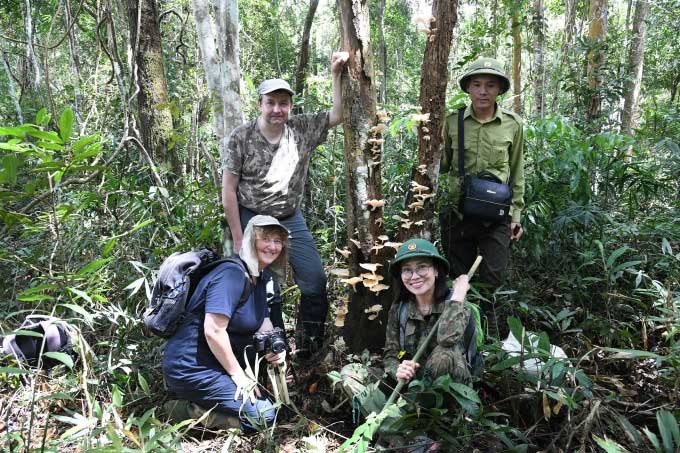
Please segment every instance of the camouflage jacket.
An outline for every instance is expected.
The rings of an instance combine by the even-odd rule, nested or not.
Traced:
[[[272,144],[263,136],[254,120],[236,128],[228,138],[221,157],[223,171],[228,171],[240,177],[237,194],[239,204],[259,214],[269,215],[279,218],[290,216],[298,209],[302,200],[311,151],[326,139],[328,128],[328,111],[315,114],[296,115],[289,118],[284,127],[284,131],[279,143]]]
[[[421,344],[426,338],[439,317],[443,316],[436,335],[436,341],[431,341],[421,359],[421,367],[416,378],[421,379],[426,376],[433,378],[448,373],[458,382],[467,382],[470,378],[470,374],[465,357],[465,348],[463,344],[464,333],[471,313],[464,303],[444,301],[435,304],[430,315],[424,318],[418,310],[415,301],[407,302],[405,331],[404,332],[404,346],[400,347],[400,303],[393,303],[389,313],[383,361],[386,372],[392,377],[396,379],[396,373],[399,363],[404,359],[412,359]]]

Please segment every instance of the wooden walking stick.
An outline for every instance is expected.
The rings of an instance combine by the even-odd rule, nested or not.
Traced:
[[[437,332],[441,316],[440,316],[426,338],[417,351],[412,360],[418,363],[420,358],[427,348],[428,345]],[[395,402],[395,401],[401,390],[406,383],[406,380],[400,378],[397,384],[384,407],[386,407]],[[477,257],[467,274],[469,280],[472,278],[482,260],[482,256],[477,256]]]

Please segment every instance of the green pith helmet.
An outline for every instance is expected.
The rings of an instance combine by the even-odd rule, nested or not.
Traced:
[[[510,80],[504,71],[503,66],[499,61],[492,58],[480,57],[471,64],[469,66],[464,74],[459,78],[459,85],[464,92],[468,93],[468,87],[471,77],[477,75],[491,75],[496,76],[501,80],[502,86],[501,90],[498,94],[503,94],[509,90],[510,86]]]
[[[390,264],[389,271],[395,278],[398,278],[400,273],[400,263],[405,260],[418,257],[430,258],[433,262],[437,262],[442,265],[446,273],[448,273],[449,265],[448,261],[440,255],[436,247],[429,241],[422,239],[410,239],[402,244],[398,249],[395,257]]]

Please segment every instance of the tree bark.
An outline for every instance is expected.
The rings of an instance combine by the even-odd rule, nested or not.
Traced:
[[[41,79],[41,71],[35,51],[33,43],[33,34],[32,9],[30,0],[25,0],[25,7],[24,24],[26,32],[26,59],[29,61],[33,71],[33,76],[31,79],[31,85],[35,90],[39,86]]]
[[[636,124],[636,118],[641,84],[642,80],[645,44],[646,32],[646,18],[650,8],[649,0],[638,0],[636,4],[633,23],[633,34],[630,51],[628,66],[628,72],[624,87],[624,106],[623,110],[621,132],[629,135]]]
[[[300,51],[297,66],[295,80],[295,94],[302,97],[305,86],[310,47],[310,34],[313,21],[319,0],[310,0],[309,8],[305,20],[302,39],[300,46]]]
[[[379,102],[384,104],[387,100],[387,49],[384,31],[384,18],[385,0],[377,0],[377,7],[376,20],[378,27],[378,53],[380,77]]]
[[[408,198],[409,222],[404,222],[400,231],[400,239],[406,239],[416,235],[432,241],[434,237],[433,221],[434,217],[434,195],[437,191],[439,168],[442,151],[442,129],[445,117],[446,91],[448,80],[448,62],[457,14],[458,0],[434,0],[432,12],[434,17],[424,54],[421,72],[419,100],[422,114],[429,115],[426,120],[420,122],[418,129],[418,168],[414,175],[416,185],[411,188],[411,194]],[[423,185],[428,189],[418,189]],[[404,229],[404,224],[409,226]]]
[[[4,52],[2,52],[2,63],[8,80],[9,86],[9,93],[14,105],[16,111],[19,124],[23,124],[24,122],[22,111],[19,100],[19,96],[16,89],[14,82],[14,78],[8,63],[7,58],[7,54]]]
[[[199,47],[203,62],[213,117],[213,126],[214,132],[219,142],[220,156],[224,155],[225,141],[231,132],[244,121],[241,104],[240,87],[241,72],[239,58],[240,48],[238,31],[239,27],[238,4],[237,0],[219,0],[217,12],[214,18],[210,15],[209,0],[193,0],[193,9],[197,30],[197,36]],[[223,254],[227,255],[232,252],[232,245],[230,232],[226,221],[222,223]],[[218,201],[221,206],[221,192],[219,192]]]
[[[73,110],[77,120],[77,124],[82,125],[83,123],[81,115],[82,103],[82,91],[81,93],[82,80],[80,72],[80,63],[78,55],[77,44],[74,28],[72,26],[75,19],[72,14],[70,0],[65,0],[65,25],[68,35],[71,68],[75,81],[73,85],[74,87],[74,106]]]
[[[590,96],[587,113],[587,118],[589,123],[598,118],[601,112],[601,92],[602,78],[600,72],[601,67],[605,57],[603,46],[606,35],[607,27],[607,0],[590,0],[590,6],[589,13],[590,23],[588,35],[588,39],[590,48],[587,59],[587,74],[589,93]],[[595,122],[594,128],[599,131],[599,126]]]
[[[544,109],[545,103],[544,96],[545,78],[544,55],[544,43],[545,39],[544,24],[544,13],[543,0],[534,0],[533,7],[533,26],[534,36],[533,43],[534,65],[534,114],[536,118],[544,118]]]
[[[240,49],[238,33],[238,4],[236,0],[219,0],[218,11],[215,18],[210,16],[208,0],[193,0],[193,8],[197,31],[197,35],[212,105],[214,132],[221,143],[233,130],[244,122],[241,105],[240,90],[240,70],[239,55]],[[223,150],[223,142],[219,148]]]
[[[522,112],[521,87],[521,48],[522,44],[521,37],[521,1],[516,0],[513,4],[511,23],[512,22],[511,30],[513,41],[513,58],[512,65],[513,69],[512,73],[513,81],[513,111],[521,116]]]
[[[168,105],[169,100],[158,20],[158,12],[155,0],[127,0],[127,4],[131,42],[134,54],[134,60],[132,80],[138,88],[137,99],[140,123],[140,133],[143,144],[147,151],[157,162],[170,163],[174,169],[178,168],[177,162],[172,162],[168,147],[173,129],[172,117]]]
[[[376,112],[376,99],[368,10],[368,0],[338,0],[340,14],[342,49],[350,53],[343,79],[343,101],[346,203],[348,245],[351,252],[348,261],[349,275],[358,277],[369,272],[359,264],[374,263],[379,265],[376,274],[383,278],[382,283],[387,282],[387,261],[384,248],[373,253],[372,248],[380,242],[378,238],[382,231],[382,207],[368,205],[371,200],[382,200],[380,167],[381,161],[381,144],[368,141],[382,139],[375,127],[378,123]],[[384,344],[387,315],[390,299],[385,290],[378,294],[370,291],[362,282],[355,285],[356,290],[350,290],[350,297],[344,332],[345,342],[352,351],[359,352],[366,348],[377,350]],[[377,304],[383,308],[375,319],[370,320],[364,310]]]

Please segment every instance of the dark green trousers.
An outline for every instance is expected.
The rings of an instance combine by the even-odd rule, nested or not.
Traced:
[[[455,213],[442,213],[440,217],[442,244],[444,252],[450,263],[450,276],[454,279],[462,274],[467,273],[478,255],[482,256],[483,260],[478,271],[479,278],[493,288],[500,286],[504,279],[509,259],[510,241],[510,218],[494,223],[473,219],[458,219]]]

